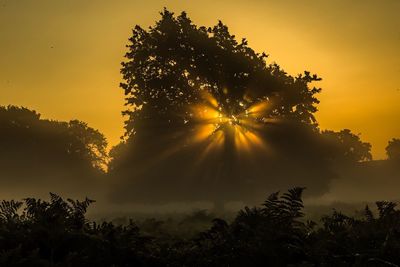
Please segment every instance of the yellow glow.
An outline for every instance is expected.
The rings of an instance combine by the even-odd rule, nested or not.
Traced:
[[[257,116],[263,114],[267,112],[269,107],[269,101],[265,100],[264,101],[257,103],[248,108],[246,115],[252,115]]]
[[[210,105],[210,107],[211,107],[217,110],[218,108],[218,103],[216,99],[207,91],[203,90],[202,92],[201,90],[201,94],[202,98],[206,101],[206,103]]]
[[[206,145],[204,149],[199,155],[196,164],[200,164],[212,150],[214,150],[220,148],[224,142],[225,137],[221,131],[215,133]]]
[[[249,151],[256,148],[265,148],[265,145],[261,138],[258,136],[254,130],[265,126],[265,124],[255,120],[267,112],[269,105],[268,101],[263,101],[253,105],[239,114],[234,114],[228,115],[222,113],[222,109],[216,99],[209,92],[202,92],[203,101],[204,103],[191,108],[194,119],[198,125],[195,129],[193,139],[195,143],[209,140],[209,143],[204,150],[201,157],[206,153],[222,144],[224,139],[233,137],[233,143],[237,149]],[[240,107],[244,107],[243,102],[239,102]]]
[[[193,141],[195,142],[199,142],[203,141],[208,138],[214,133],[216,128],[214,124],[208,123],[207,124],[203,124],[197,127],[197,128],[195,131],[195,133]]]
[[[247,150],[249,150],[250,146],[249,142],[245,135],[245,134],[239,127],[235,127],[235,146],[242,149]]]

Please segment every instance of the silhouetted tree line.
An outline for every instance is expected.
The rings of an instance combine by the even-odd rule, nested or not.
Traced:
[[[22,186],[32,194],[41,191],[47,192],[52,191],[61,191],[71,194],[81,189],[87,192],[92,190],[99,182],[99,176],[104,175],[104,170],[106,166],[107,154],[106,149],[107,143],[105,137],[99,131],[89,127],[86,123],[76,120],[65,122],[43,119],[40,114],[35,111],[20,107],[12,106],[4,107],[0,105],[0,170],[1,186],[4,191],[17,192]]]
[[[335,210],[331,214],[323,216],[319,223],[308,220],[303,211],[302,193],[304,188],[294,188],[283,194],[277,192],[270,195],[260,207],[246,208],[238,212],[235,218],[230,222],[217,218],[213,219],[208,230],[198,233],[190,238],[181,238],[167,234],[154,236],[145,233],[131,219],[127,225],[117,225],[110,222],[95,223],[86,219],[85,214],[92,200],[77,201],[69,199],[65,200],[52,193],[49,201],[31,198],[21,201],[2,201],[0,205],[0,266],[398,266],[400,262],[400,213],[394,202],[376,201],[377,210],[376,215],[367,205],[359,218],[354,218]],[[153,230],[162,224],[151,220],[141,224],[144,229],[148,223]]]
[[[55,164],[59,161],[64,163],[69,162],[76,166],[80,165],[86,168],[95,168],[100,170],[105,163],[107,154],[105,149],[107,144],[103,135],[98,131],[90,127],[86,123],[76,120],[72,120],[68,122],[64,122],[42,119],[40,115],[35,111],[14,106],[0,107],[0,125],[1,129],[0,134],[0,144],[3,149],[0,151],[2,158],[9,158],[17,155],[21,160],[25,160],[24,155],[31,160],[44,158],[48,160],[53,159],[53,161],[49,161],[48,164],[54,163]],[[35,157],[30,157],[26,154],[35,154]]]

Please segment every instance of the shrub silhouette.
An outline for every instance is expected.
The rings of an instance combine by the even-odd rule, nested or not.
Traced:
[[[126,225],[116,225],[108,222],[98,223],[88,221],[85,217],[86,210],[94,201],[87,199],[81,201],[65,200],[56,194],[50,194],[50,201],[30,198],[20,201],[2,201],[0,205],[0,266],[267,266],[395,266],[400,264],[400,213],[394,202],[380,201],[376,203],[378,213],[375,215],[367,205],[360,219],[351,217],[335,210],[329,215],[322,216],[321,224],[307,220],[303,210],[302,195],[304,188],[294,188],[283,194],[277,192],[270,195],[261,207],[244,207],[231,222],[217,218],[213,219],[209,229],[191,238],[181,238],[167,234],[153,236],[145,235],[131,219]],[[205,215],[194,215],[202,220]],[[144,221],[143,226],[151,221]]]

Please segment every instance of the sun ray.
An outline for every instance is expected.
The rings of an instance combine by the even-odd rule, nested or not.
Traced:
[[[222,104],[207,90],[202,90],[200,94],[200,103],[189,107],[192,126],[190,135],[188,141],[188,145],[198,146],[200,150],[196,164],[203,162],[206,157],[212,153],[218,153],[218,149],[225,147],[224,149],[232,149],[238,153],[243,152],[250,153],[261,150],[267,150],[266,141],[261,134],[268,123],[278,120],[270,116],[271,111],[273,106],[270,99],[263,99],[252,104],[248,98],[241,101],[233,101]],[[232,112],[232,109],[238,113],[226,113],[227,108]],[[233,107],[226,107],[227,103]]]

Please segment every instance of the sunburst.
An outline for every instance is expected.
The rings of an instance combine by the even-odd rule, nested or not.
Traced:
[[[217,146],[222,144],[224,140],[229,141],[238,149],[245,150],[251,150],[254,145],[260,148],[265,147],[265,143],[256,131],[265,125],[267,114],[270,109],[269,99],[265,99],[247,107],[245,101],[236,103],[240,107],[230,110],[241,110],[237,113],[225,113],[222,105],[209,93],[203,93],[202,96],[203,103],[191,107],[191,113],[197,125],[194,132],[193,139],[194,142],[200,142],[208,140]]]

